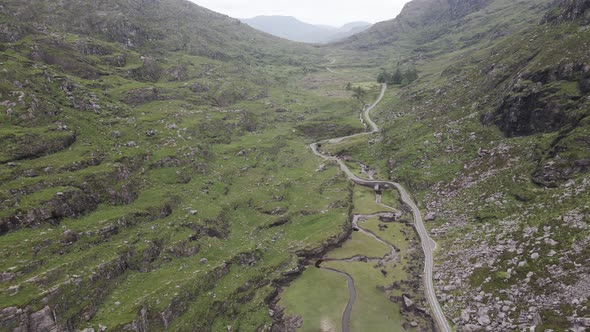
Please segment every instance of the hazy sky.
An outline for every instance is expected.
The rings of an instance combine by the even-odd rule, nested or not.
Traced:
[[[204,7],[237,18],[248,18],[260,15],[279,15],[292,16],[309,23],[339,26],[352,21],[367,21],[373,23],[394,18],[409,0],[190,0]]]

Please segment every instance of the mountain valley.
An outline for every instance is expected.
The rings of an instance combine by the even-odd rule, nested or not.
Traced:
[[[320,43],[320,44],[339,41],[366,30],[372,25],[367,22],[354,22],[348,23],[340,27],[336,27],[319,25],[315,25],[303,22],[293,17],[283,16],[258,16],[251,18],[241,20],[245,23],[256,29],[270,34],[279,37],[298,42],[313,43]]]
[[[329,45],[295,43],[255,30],[244,23],[183,0],[109,0],[99,1],[7,0],[0,7],[0,331],[472,331],[586,331],[590,321],[590,0],[412,0],[397,17]]]

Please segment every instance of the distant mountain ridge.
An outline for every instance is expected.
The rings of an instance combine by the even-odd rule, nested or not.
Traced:
[[[310,43],[327,43],[341,40],[349,37],[355,34],[362,32],[371,27],[371,24],[367,22],[354,22],[348,23],[339,28],[325,25],[315,25],[303,22],[294,17],[286,16],[259,16],[249,19],[242,19],[241,21],[256,29],[270,34],[276,36],[294,41]]]

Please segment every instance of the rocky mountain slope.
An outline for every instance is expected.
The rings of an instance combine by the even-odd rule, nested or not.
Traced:
[[[590,146],[590,91],[587,86],[590,73],[589,0],[542,1],[454,1],[418,0],[409,3],[397,19],[380,24],[340,45],[343,49],[366,53],[384,68],[415,67],[420,78],[410,85],[399,87],[379,114],[380,121],[390,123],[384,134],[363,158],[362,163],[375,165],[394,179],[406,183],[416,192],[426,214],[433,220],[429,226],[441,248],[435,260],[438,264],[435,283],[448,316],[461,331],[505,331],[529,329],[582,331],[590,326],[589,222]]]
[[[48,0],[36,1],[9,1],[2,5],[2,14],[11,17],[9,35],[4,37],[6,42],[19,38],[35,30],[40,31],[49,28],[101,39],[110,42],[118,43],[127,48],[148,50],[152,53],[166,51],[181,51],[191,55],[198,55],[220,60],[246,57],[260,59],[265,56],[276,57],[280,55],[272,45],[278,43],[295,54],[304,52],[305,48],[276,39],[243,25],[240,21],[181,0],[138,0],[114,2],[110,1],[69,1],[57,2]]]
[[[354,22],[346,24],[339,28],[328,26],[315,25],[303,22],[293,17],[285,16],[257,16],[257,17],[246,19],[242,19],[243,22],[259,30],[270,34],[276,36],[290,40],[308,43],[327,43],[341,40],[363,31],[369,28],[372,24],[365,22]]]
[[[317,164],[305,147],[308,130],[327,135],[361,131],[361,125],[345,119],[348,110],[343,99],[328,100],[290,88],[289,83],[313,69],[302,65],[322,61],[318,51],[260,33],[237,21],[181,0],[3,1],[0,5],[0,215],[0,331],[149,330],[219,331],[228,329],[252,331],[272,325],[267,303],[274,299],[278,285],[298,273],[301,252],[321,250],[348,234],[347,181],[336,172],[316,173]],[[316,128],[329,121],[332,126],[323,132]],[[312,111],[321,104],[323,113]]]

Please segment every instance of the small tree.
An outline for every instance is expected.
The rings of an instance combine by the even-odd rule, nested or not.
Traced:
[[[397,67],[393,74],[390,73],[384,70],[377,76],[377,81],[380,83],[386,83],[392,85],[405,85],[410,83],[414,81],[418,78],[418,74],[416,69],[412,67],[402,71],[401,67]]]
[[[377,79],[378,83],[390,83],[391,75],[385,70],[384,70],[378,75]]]
[[[364,105],[364,99],[367,93],[362,87],[358,86],[358,87],[353,88],[353,97],[357,99],[360,103]]]
[[[404,76],[405,80],[409,83],[410,83],[418,79],[418,74],[416,69],[414,68],[410,68],[405,71]]]
[[[403,77],[402,73],[399,67],[398,67],[391,77],[390,83],[396,85],[398,85],[402,83]]]

